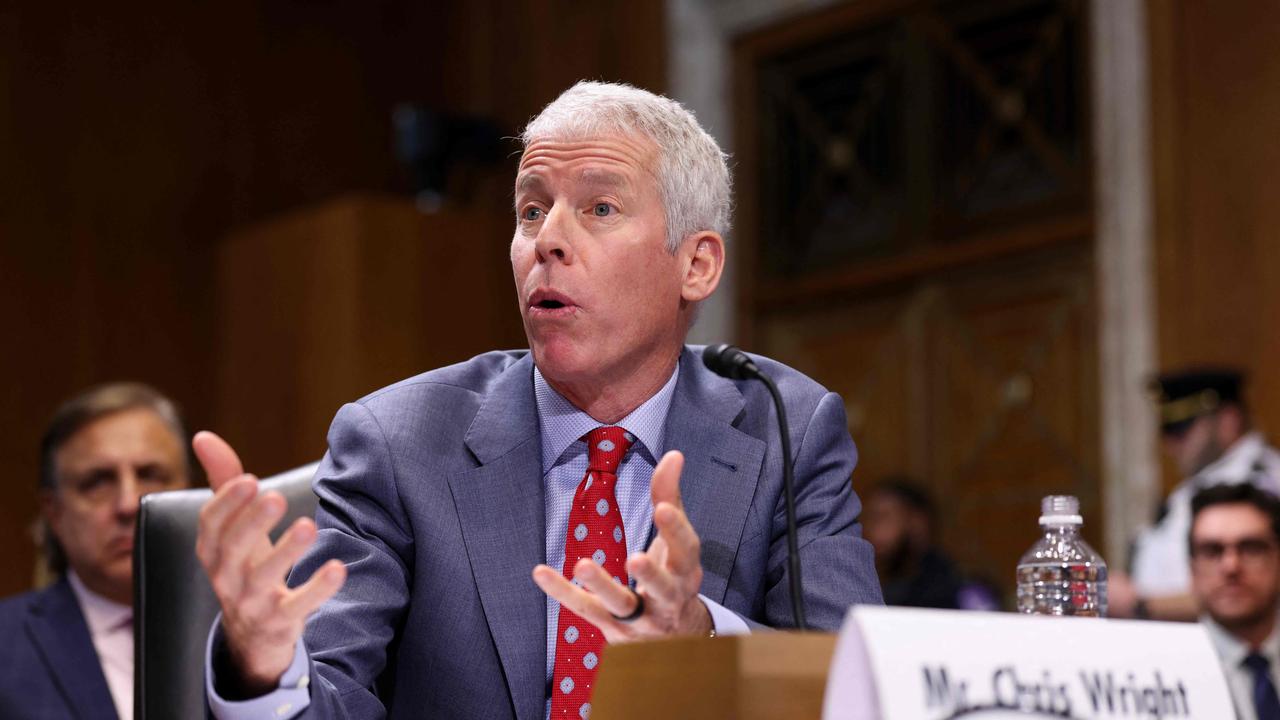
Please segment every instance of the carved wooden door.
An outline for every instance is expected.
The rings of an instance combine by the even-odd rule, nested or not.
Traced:
[[[1100,538],[1097,371],[1087,95],[1082,6],[1063,0],[977,0],[966,2],[853,3],[739,38],[735,58],[738,128],[739,240],[747,255],[741,299],[744,343],[807,372],[843,395],[861,456],[854,486],[864,489],[888,474],[909,473],[932,489],[940,509],[939,539],[965,570],[1011,590],[1014,563],[1035,537],[1039,497],[1058,491],[1080,496],[1090,539]]]

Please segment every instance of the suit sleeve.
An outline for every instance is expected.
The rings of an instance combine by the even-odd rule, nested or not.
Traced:
[[[793,450],[797,517],[805,609],[808,623],[813,629],[838,630],[849,607],[854,604],[884,604],[875,570],[873,548],[861,535],[860,516],[861,505],[850,480],[858,454],[849,434],[843,403],[838,395],[828,392],[818,403]],[[785,493],[780,492],[773,518],[774,535],[770,546],[765,609],[768,623],[776,627],[793,626],[787,557]]]
[[[348,575],[343,587],[309,621],[304,635],[311,662],[311,703],[304,717],[380,719],[387,711],[377,692],[377,681],[388,665],[391,648],[402,627],[410,591],[414,547],[412,530],[398,493],[396,470],[386,438],[374,415],[361,404],[348,404],[339,411],[329,431],[329,451],[316,474],[315,488],[319,501],[316,520],[319,530],[316,543],[294,569],[289,581],[292,586],[305,581],[323,563],[334,557],[346,564]]]

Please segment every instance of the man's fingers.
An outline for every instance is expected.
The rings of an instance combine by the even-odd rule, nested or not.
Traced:
[[[244,474],[243,466],[237,454],[231,446],[219,436],[209,431],[200,431],[191,439],[194,452],[205,471],[211,487],[216,491],[229,480]]]
[[[612,615],[621,617],[630,615],[636,608],[637,601],[634,592],[606,572],[603,567],[588,559],[584,558],[578,562],[574,569],[576,578],[586,590],[593,594],[603,609]]]
[[[269,541],[268,536],[271,531],[287,511],[287,500],[277,491],[268,491],[259,494],[238,513],[225,524],[223,532],[223,540],[243,537],[260,538]]]
[[[667,542],[665,538],[659,534],[655,534],[654,539],[642,554],[658,565],[663,567],[667,567],[667,559],[668,555]]]
[[[271,551],[258,561],[248,582],[251,587],[260,589],[269,588],[283,580],[287,573],[316,538],[316,527],[312,520],[306,517],[297,519],[279,539]]]
[[[545,565],[538,565],[533,572],[534,581],[548,596],[558,601],[563,607],[567,608],[605,632],[607,638],[611,639],[626,632],[623,627],[599,601],[593,594],[574,585],[560,573]]]
[[[197,554],[208,569],[212,569],[221,555],[221,538],[224,526],[234,517],[253,501],[257,494],[257,480],[252,476],[244,475],[227,482],[202,508],[199,515],[199,530],[197,540]]]
[[[321,605],[335,594],[345,581],[347,573],[345,565],[339,560],[334,559],[327,562],[314,572],[307,581],[290,592],[281,605],[281,610],[290,617],[302,622]]]
[[[656,604],[679,604],[687,599],[688,591],[680,585],[675,577],[657,564],[647,554],[637,553],[627,560],[627,572],[637,581],[637,589],[641,591]]]
[[[268,533],[282,517],[287,507],[285,499],[277,491],[260,494],[227,522],[217,539],[218,549],[216,576],[211,578],[220,595],[224,593],[237,594],[248,579],[248,568],[271,550]]]
[[[682,453],[673,450],[664,454],[653,472],[651,483],[651,494],[652,504],[655,508],[661,503],[665,502],[678,507],[682,507],[679,486],[684,460]]]
[[[200,518],[202,532],[219,531],[227,520],[256,497],[258,490],[257,477],[250,475],[243,475],[226,482],[201,509]]]
[[[558,601],[563,605],[568,605],[574,594],[584,592],[572,584],[560,573],[545,565],[537,565],[533,571],[533,579],[540,589],[549,596]]]
[[[677,507],[664,503],[655,507],[654,520],[658,533],[666,542],[667,555],[665,564],[668,570],[678,576],[689,576],[701,567],[700,560],[700,540],[684,512]]]

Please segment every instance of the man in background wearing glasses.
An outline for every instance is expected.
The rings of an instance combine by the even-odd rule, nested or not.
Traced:
[[[1135,543],[1131,566],[1133,580],[1117,572],[1109,589],[1111,615],[1119,617],[1146,617],[1165,620],[1192,620],[1199,611],[1189,591],[1188,561],[1186,540],[1191,522],[1190,500],[1197,492],[1221,484],[1248,484],[1274,494],[1280,494],[1280,452],[1268,445],[1261,434],[1253,428],[1243,396],[1243,373],[1229,368],[1196,368],[1159,375],[1150,387],[1160,414],[1161,447],[1184,479],[1163,504],[1152,527],[1142,530]]]
[[[1189,540],[1191,591],[1203,610],[1202,619],[1217,649],[1239,720],[1280,720],[1280,700],[1276,690],[1280,665],[1280,635],[1277,631],[1277,604],[1280,599],[1280,499],[1247,483],[1213,486],[1198,493],[1191,501],[1192,523]]]

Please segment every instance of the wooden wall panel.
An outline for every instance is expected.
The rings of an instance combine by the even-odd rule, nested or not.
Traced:
[[[928,405],[927,346],[926,325],[937,297],[936,289],[873,297],[856,304],[838,302],[775,313],[762,318],[757,331],[760,351],[785,361],[821,382],[844,398],[850,431],[860,449],[853,485],[861,492],[885,475],[908,472],[920,478],[930,475],[933,465],[931,426],[925,421]]]
[[[1022,552],[1035,540],[1040,498],[1047,494],[1066,492],[1080,496],[1091,543],[1101,539],[1095,316],[1091,251],[1084,240],[1064,246],[927,275],[907,285],[820,304],[798,305],[761,314],[760,349],[810,374],[844,397],[860,458],[852,482],[860,492],[887,476],[907,472],[926,484],[940,504],[938,535],[942,544],[966,570],[1011,590],[1012,570]]]
[[[0,3],[0,322],[6,351],[1,353],[0,446],[10,479],[0,491],[0,541],[10,550],[0,560],[0,596],[30,586],[34,554],[27,530],[35,514],[36,446],[44,424],[59,401],[97,382],[128,378],[151,382],[180,400],[196,428],[215,422],[214,378],[222,372],[214,337],[217,324],[214,269],[219,240],[266,220],[349,193],[402,191],[403,176],[394,159],[390,116],[397,102],[415,102],[448,112],[489,115],[511,134],[554,95],[581,77],[624,80],[662,91],[665,81],[663,4],[599,1],[586,10],[577,0],[480,0],[463,4],[411,0],[229,0],[217,3],[138,2],[127,9],[81,1],[58,3]],[[507,223],[514,157],[482,178],[464,210]],[[459,243],[507,241],[462,230]],[[510,270],[500,264],[485,269],[506,282]],[[243,429],[218,425],[232,437]]]
[[[1238,364],[1251,371],[1250,395],[1257,421],[1273,440],[1280,439],[1280,302],[1280,204],[1275,193],[1280,184],[1280,144],[1276,140],[1280,108],[1280,4],[1265,0],[1232,0],[1228,2],[1148,2],[1151,25],[1154,171],[1156,198],[1156,261],[1159,361],[1165,367],[1204,362]],[[1166,472],[1167,484],[1176,480],[1172,472]]]
[[[431,368],[461,361],[483,350],[524,345],[509,268],[506,238],[512,223],[480,213],[448,212],[424,216],[405,200],[357,196],[342,199],[240,232],[221,244],[218,260],[218,374],[216,380],[215,424],[240,451],[247,467],[263,476],[317,459],[324,451],[326,430],[337,408],[383,386]]]
[[[746,252],[742,316],[747,343],[808,373],[844,396],[860,458],[852,483],[860,492],[890,475],[910,474],[930,490],[939,507],[936,537],[963,570],[1011,591],[1016,560],[1035,539],[1041,497],[1064,492],[1080,496],[1091,541],[1101,538],[1096,317],[1088,123],[1091,106],[1084,61],[1084,3],[916,2],[848,2],[745,34],[735,42],[738,180],[742,196],[738,236]],[[778,142],[792,118],[804,130],[786,141],[816,146],[789,181],[802,188],[815,175],[831,176],[796,203],[768,179],[792,157]],[[765,229],[771,215],[845,219],[837,232],[821,236],[799,221],[789,233]],[[843,262],[826,257],[792,267],[786,254],[810,252],[805,243],[845,244]],[[1056,188],[1054,199],[1014,206],[1032,187]],[[977,177],[1003,178],[978,202]],[[1018,174],[1017,167],[1056,168],[1047,174]],[[812,142],[815,118],[829,126]],[[1056,150],[1040,142],[1058,132]],[[833,151],[847,144],[853,161]],[[892,219],[857,224],[859,217]]]

